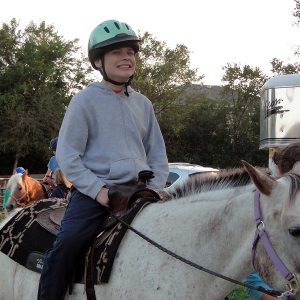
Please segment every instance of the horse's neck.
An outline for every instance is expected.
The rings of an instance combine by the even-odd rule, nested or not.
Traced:
[[[37,186],[38,184],[39,186],[39,182],[33,178],[29,177],[27,177],[25,184],[25,186],[26,184],[28,188]]]
[[[206,231],[203,241],[207,242],[208,239],[217,240],[218,247],[220,247],[218,255],[222,258],[221,260],[223,267],[222,273],[241,279],[247,274],[247,270],[251,271],[251,252],[252,242],[254,237],[255,225],[253,198],[251,191],[243,191],[250,189],[248,187],[229,190],[228,192],[221,191],[215,193],[219,198],[224,200],[212,203],[213,209],[208,212],[207,210],[207,218],[205,212],[202,213],[204,217],[202,221],[202,227],[208,224],[206,227]],[[209,218],[209,223],[204,219]],[[210,244],[214,245],[214,241]]]
[[[36,180],[32,178],[28,177],[27,179],[28,181],[26,182],[27,188],[28,193],[31,201],[39,200],[45,197],[44,192],[43,186]]]
[[[172,239],[169,244],[177,253],[194,261],[199,262],[203,265],[208,266],[213,270],[232,276],[241,280],[251,269],[251,244],[254,236],[255,224],[253,209],[253,201],[251,192],[242,192],[247,187],[226,191],[220,191],[204,193],[189,197],[171,201],[166,204],[166,209],[158,208],[158,209],[165,219],[165,225],[161,224],[164,228],[174,228],[172,233],[168,230],[166,235],[163,239]],[[211,199],[219,199],[217,202]]]

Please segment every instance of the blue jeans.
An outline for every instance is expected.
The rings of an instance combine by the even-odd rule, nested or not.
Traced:
[[[83,252],[87,250],[95,235],[104,222],[107,216],[107,210],[95,200],[81,193],[77,189],[72,189],[70,200],[63,219],[61,225],[57,238],[52,247],[46,253],[45,257],[39,285],[38,296],[38,300],[59,300],[64,298],[68,285],[72,277],[74,270],[75,261],[82,256]]]

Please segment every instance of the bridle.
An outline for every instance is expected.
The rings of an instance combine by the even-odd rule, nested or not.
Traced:
[[[10,195],[9,198],[12,198],[14,202],[18,205],[20,201],[26,197],[27,197],[27,200],[29,200],[29,195],[27,186],[24,182],[25,190],[24,194],[19,197],[15,197],[14,194]]]
[[[287,281],[287,286],[288,290],[282,293],[281,296],[287,296],[295,295],[299,289],[299,282],[296,275],[290,272],[288,269],[279,257],[273,247],[270,241],[267,233],[265,230],[265,224],[262,217],[260,205],[260,194],[257,190],[254,193],[254,210],[256,222],[256,230],[252,248],[252,264],[254,268],[254,265],[257,245],[260,239],[262,240],[264,249],[268,255],[271,260],[273,264],[280,273]]]
[[[254,268],[254,263],[256,251],[256,247],[260,239],[262,239],[264,247],[276,268],[284,277],[287,281],[287,286],[288,290],[284,292],[266,289],[260,286],[259,287],[255,287],[246,283],[242,282],[236,280],[213,271],[208,269],[180,256],[166,248],[157,243],[125,222],[119,217],[113,214],[111,216],[143,239],[162,251],[171,256],[199,270],[203,271],[212,275],[230,282],[250,289],[259,291],[266,294],[276,297],[286,296],[288,300],[288,297],[296,294],[299,289],[299,282],[295,274],[291,273],[279,258],[270,242],[267,234],[265,230],[265,226],[261,216],[260,201],[260,194],[258,191],[254,191],[254,210],[257,227],[253,244],[252,249],[252,263]]]

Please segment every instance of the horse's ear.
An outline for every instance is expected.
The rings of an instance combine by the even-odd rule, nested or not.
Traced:
[[[28,176],[28,170],[27,168],[23,174],[22,173],[22,178],[26,178],[24,177]]]
[[[246,170],[250,176],[253,182],[257,188],[260,192],[266,195],[270,195],[273,188],[276,186],[277,182],[272,177],[265,173],[260,170],[257,169],[246,161],[242,160],[242,162]]]

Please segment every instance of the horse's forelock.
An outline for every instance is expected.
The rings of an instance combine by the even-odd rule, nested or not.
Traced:
[[[298,174],[293,173],[289,173],[284,176],[290,180],[289,200],[289,204],[290,206],[294,204],[296,197],[297,192],[299,192],[300,188],[300,175]]]

